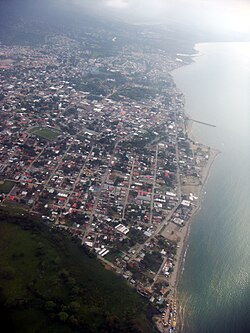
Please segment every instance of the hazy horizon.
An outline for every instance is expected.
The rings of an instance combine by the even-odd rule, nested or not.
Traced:
[[[173,1],[169,0],[77,0],[45,0],[41,2],[33,0],[6,0],[1,2],[1,6],[11,6],[11,10],[17,12],[21,11],[30,13],[37,6],[42,9],[49,11],[53,14],[53,11],[75,12],[78,16],[81,15],[91,14],[99,18],[109,18],[121,20],[128,23],[161,24],[165,25],[176,24],[181,24],[195,30],[203,29],[208,32],[221,34],[226,33],[242,33],[247,36],[250,35],[250,0],[244,0],[177,0]]]
[[[218,1],[212,0],[178,0],[174,1],[166,0],[94,0],[52,0],[58,5],[69,5],[77,8],[90,9],[98,14],[116,17],[132,23],[136,22],[169,24],[170,23],[180,23],[189,25],[192,27],[201,27],[212,31],[225,32],[235,32],[250,33],[250,4],[249,0],[222,0]]]

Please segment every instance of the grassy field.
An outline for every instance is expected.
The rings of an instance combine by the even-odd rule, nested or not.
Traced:
[[[6,180],[2,181],[0,181],[0,193],[3,193],[8,194],[11,190],[14,187],[15,183],[14,181]]]
[[[53,140],[57,138],[61,133],[60,131],[54,129],[48,128],[35,128],[31,130],[31,133],[43,138],[47,139],[48,140]]]
[[[0,213],[6,222],[0,222],[0,310],[4,317],[3,322],[9,326],[11,332],[40,333],[50,332],[71,333],[75,332],[96,333],[119,333],[143,333],[155,332],[153,327],[146,315],[148,309],[146,303],[120,278],[109,271],[105,270],[99,262],[84,252],[83,248],[69,237],[38,222],[34,223],[27,217],[4,217],[5,212]]]

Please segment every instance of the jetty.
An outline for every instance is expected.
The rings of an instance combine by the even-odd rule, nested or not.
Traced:
[[[208,126],[212,127],[216,127],[216,125],[201,121],[189,118],[187,118],[187,120],[197,123]]]

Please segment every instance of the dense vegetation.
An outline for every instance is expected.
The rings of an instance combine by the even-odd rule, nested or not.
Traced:
[[[0,308],[2,316],[2,325],[7,325],[8,331],[21,333],[50,332],[58,332],[62,333],[81,332],[87,333],[98,332],[108,333],[117,332],[131,333],[135,332],[154,332],[154,329],[146,317],[147,306],[137,294],[118,277],[111,272],[104,269],[102,265],[83,250],[76,240],[72,240],[68,235],[50,228],[39,222],[33,222],[28,216],[19,216],[11,217],[3,211],[0,211],[1,216],[0,229]]]

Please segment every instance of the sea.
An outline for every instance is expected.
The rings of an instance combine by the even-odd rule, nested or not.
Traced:
[[[216,125],[216,128],[193,123],[192,135],[196,141],[206,144],[221,151],[214,163],[205,190],[201,209],[192,222],[185,263],[184,263],[178,289],[180,301],[184,316],[184,326],[182,332],[189,333],[245,333],[250,332],[250,43],[204,43],[196,45],[197,55],[193,59],[193,63],[175,70],[172,74],[178,88],[185,96],[187,113],[191,118]]]

